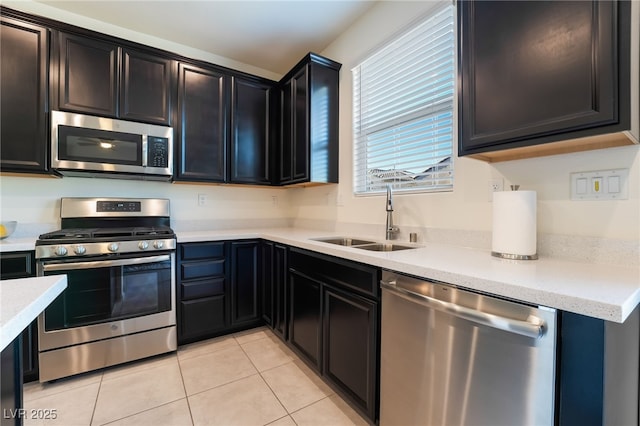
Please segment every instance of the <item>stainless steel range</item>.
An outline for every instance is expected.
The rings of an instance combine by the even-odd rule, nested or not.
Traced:
[[[39,381],[44,382],[129,361],[176,350],[175,261],[176,237],[170,226],[169,199],[84,198],[61,198],[61,230],[41,235],[36,243],[37,276],[67,274],[69,287],[38,317],[39,357]]]

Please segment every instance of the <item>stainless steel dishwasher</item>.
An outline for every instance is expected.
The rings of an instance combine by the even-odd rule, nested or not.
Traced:
[[[383,270],[382,281],[380,425],[384,426],[395,425],[447,425],[495,426],[500,425],[550,425],[554,424],[556,323],[556,311],[550,308],[534,307],[463,290],[446,284],[425,281]]]

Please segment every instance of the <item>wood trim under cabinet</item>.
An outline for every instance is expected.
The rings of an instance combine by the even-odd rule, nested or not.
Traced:
[[[634,145],[638,143],[629,132],[620,132],[610,134],[593,136],[562,141],[523,147],[491,152],[487,152],[467,155],[467,157],[489,162],[499,162],[538,157],[579,152],[607,148]]]

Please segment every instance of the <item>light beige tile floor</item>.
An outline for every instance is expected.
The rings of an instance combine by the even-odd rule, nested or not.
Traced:
[[[329,425],[333,426],[364,425],[368,424],[267,328],[263,327],[180,347],[177,352],[56,381],[48,384],[28,383],[24,389],[24,405],[26,412],[55,413],[56,418],[43,419],[25,418],[25,425],[55,426],[124,425],[180,426],[185,425],[260,425],[283,426]]]

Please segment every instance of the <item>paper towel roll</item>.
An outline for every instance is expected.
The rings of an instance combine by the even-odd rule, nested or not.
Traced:
[[[537,197],[535,191],[506,191],[493,193],[493,222],[492,245],[492,255],[514,259],[537,259],[537,212],[536,205]]]

